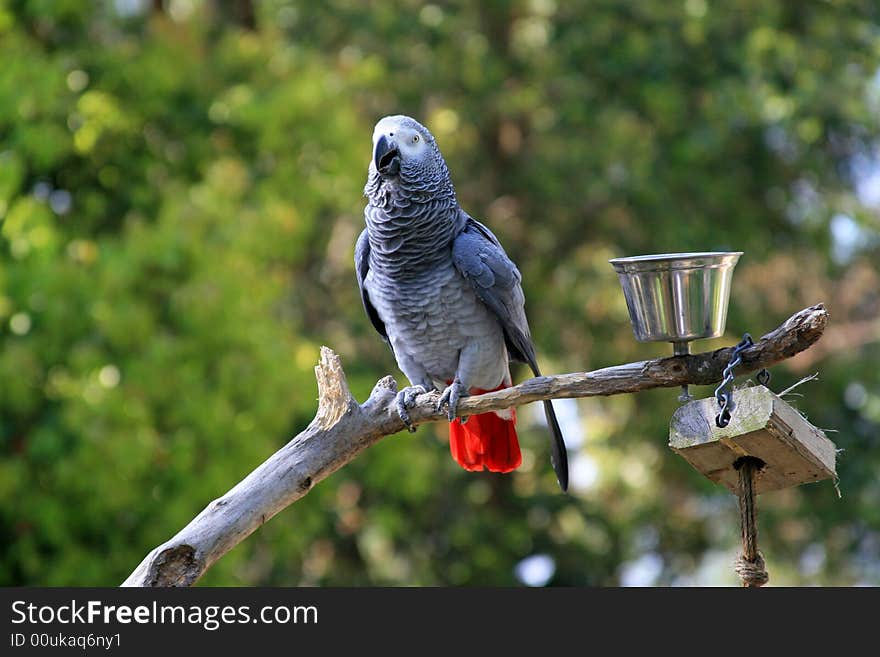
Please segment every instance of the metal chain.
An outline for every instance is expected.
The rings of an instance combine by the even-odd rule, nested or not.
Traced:
[[[716,425],[720,428],[724,428],[729,424],[731,417],[731,413],[735,406],[731,387],[735,377],[733,373],[734,368],[739,365],[742,361],[741,355],[743,351],[754,344],[750,334],[746,333],[743,337],[742,341],[734,348],[731,360],[723,372],[723,379],[720,385],[715,389],[715,397],[721,409],[715,419]]]

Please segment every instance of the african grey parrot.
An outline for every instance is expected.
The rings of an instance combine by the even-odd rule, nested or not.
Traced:
[[[399,114],[379,120],[373,132],[373,155],[364,192],[368,200],[365,210],[366,227],[356,243],[355,265],[364,307],[373,326],[390,345],[399,367],[412,385],[398,392],[397,409],[403,422],[413,431],[408,412],[417,395],[433,389],[444,389],[437,409],[446,408],[450,423],[450,447],[453,458],[466,470],[508,472],[518,468],[522,459],[515,429],[514,410],[475,415],[465,421],[456,419],[459,398],[511,386],[509,359],[527,363],[536,376],[540,375],[525,313],[521,275],[491,231],[460,208],[448,169],[432,134],[416,120]],[[568,472],[566,448],[551,402],[544,401],[545,414],[553,435],[552,461],[560,487],[567,490]]]

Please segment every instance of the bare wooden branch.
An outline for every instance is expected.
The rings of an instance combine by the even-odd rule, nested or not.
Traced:
[[[319,393],[319,408],[311,424],[223,496],[210,503],[200,514],[170,540],[152,550],[125,581],[122,586],[191,586],[213,563],[276,514],[305,495],[314,486],[376,442],[405,428],[395,409],[396,382],[389,375],[379,381],[364,404],[358,404],[350,393],[338,355],[324,346],[316,370]],[[568,398],[629,393],[659,387],[675,387],[684,384],[708,385],[718,382],[734,348],[730,347],[707,353],[643,361],[586,372],[534,378],[504,390],[460,400],[459,415],[472,415],[551,398]],[[822,303],[798,312],[742,353],[742,363],[737,369],[738,375],[766,367],[806,350],[822,336],[828,315]],[[436,408],[439,392],[421,394],[410,413],[414,424],[447,420]]]

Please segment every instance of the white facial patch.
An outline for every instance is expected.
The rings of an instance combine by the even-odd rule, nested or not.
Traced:
[[[379,138],[383,135],[399,149],[403,157],[408,158],[418,157],[425,149],[425,140],[419,132],[413,128],[402,126],[395,117],[385,117],[376,124],[373,135],[373,142],[374,148]]]

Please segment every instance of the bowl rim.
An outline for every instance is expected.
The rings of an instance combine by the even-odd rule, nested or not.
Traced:
[[[612,259],[609,261],[619,275],[636,275],[676,271],[683,272],[695,272],[707,270],[733,271],[743,252],[700,252],[698,253],[677,253],[655,254]]]
[[[614,258],[608,261],[612,264],[623,264],[647,262],[665,263],[666,262],[678,262],[684,260],[696,260],[700,259],[711,260],[717,260],[721,258],[734,256],[738,257],[743,255],[744,251],[736,251],[720,252],[716,251],[714,252],[692,252],[652,254]]]

